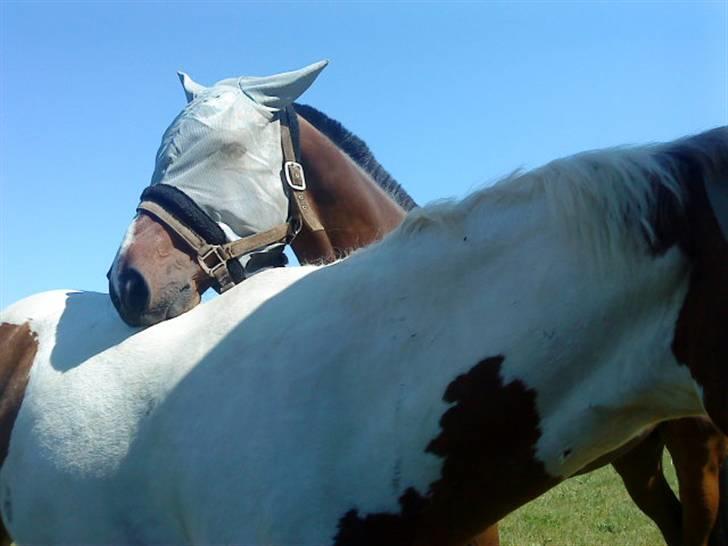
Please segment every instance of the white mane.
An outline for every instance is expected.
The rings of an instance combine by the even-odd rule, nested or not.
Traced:
[[[544,198],[550,214],[566,235],[598,259],[623,254],[631,249],[643,250],[656,239],[653,224],[660,187],[674,195],[681,211],[685,202],[685,191],[678,179],[679,173],[670,162],[660,160],[661,145],[648,145],[632,148],[621,147],[585,152],[557,160],[525,173],[517,171],[505,177],[492,186],[477,191],[460,201],[444,200],[412,211],[401,226],[399,237],[408,237],[412,234],[436,226],[463,231],[465,223],[474,215],[481,215],[488,204],[504,209],[515,203]],[[487,215],[482,221],[489,222]]]
[[[683,213],[687,198],[686,191],[685,166],[678,163],[685,160],[698,170],[700,178],[717,180],[728,173],[728,127],[723,127],[670,143],[587,151],[556,160],[528,172],[516,171],[489,187],[477,191],[460,201],[443,200],[413,211],[406,218],[399,231],[399,238],[436,225],[463,232],[464,224],[474,215],[481,214],[484,205],[506,205],[543,196],[553,218],[565,233],[598,260],[636,250],[642,251],[655,242],[656,236],[654,223],[661,189],[674,196],[678,214]]]

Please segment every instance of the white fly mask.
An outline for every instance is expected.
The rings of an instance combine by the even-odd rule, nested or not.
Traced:
[[[188,197],[221,228],[228,242],[262,232],[287,221],[290,206],[281,177],[283,162],[281,142],[280,114],[304,92],[328,63],[322,61],[299,70],[266,77],[241,77],[222,80],[210,87],[201,86],[184,73],[178,73],[189,103],[164,133],[156,158],[155,168],[148,193],[161,184],[175,187]],[[279,252],[283,244],[275,244],[258,252],[275,249]],[[244,267],[250,256],[244,256],[240,260]]]

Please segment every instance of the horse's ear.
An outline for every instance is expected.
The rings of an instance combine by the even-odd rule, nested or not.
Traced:
[[[193,81],[188,74],[178,71],[177,73],[180,80],[182,84],[188,103],[192,101],[192,100],[206,89],[205,87]]]
[[[327,65],[329,61],[323,60],[298,70],[265,77],[241,77],[238,81],[239,88],[250,98],[259,104],[274,110],[280,110],[293,103],[311,85],[318,75]]]

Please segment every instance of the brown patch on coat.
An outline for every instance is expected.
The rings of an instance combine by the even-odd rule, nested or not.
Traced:
[[[676,155],[680,161],[680,177],[687,191],[688,202],[681,223],[684,227],[682,235],[676,241],[689,258],[692,266],[688,291],[677,321],[672,346],[673,353],[680,363],[688,366],[693,377],[703,388],[703,401],[709,416],[724,433],[728,433],[728,243],[722,233],[717,219],[708,199],[704,184],[717,183],[711,179],[718,174],[706,173],[698,160],[678,151]]]
[[[453,404],[441,417],[441,433],[428,444],[426,451],[443,458],[441,476],[424,495],[411,488],[400,498],[401,510],[397,513],[381,513],[361,515],[354,508],[341,518],[335,542],[336,546],[359,546],[381,544],[395,544],[399,546],[463,546],[479,533],[509,513],[557,484],[559,480],[547,474],[542,463],[535,459],[535,446],[541,434],[536,406],[536,392],[517,380],[504,385],[500,373],[504,357],[497,356],[482,360],[468,372],[455,378],[446,389],[444,401]]]
[[[0,327],[0,466],[4,461],[7,455],[11,432],[23,399],[28,382],[29,372],[37,352],[38,346],[36,335],[32,332],[28,323],[17,325],[2,323]]]
[[[658,524],[668,544],[725,544],[724,529],[714,525],[718,517],[720,496],[727,491],[720,491],[719,469],[728,454],[728,441],[724,435],[728,430],[728,245],[707,195],[706,186],[728,178],[728,128],[719,128],[676,143],[662,152],[665,166],[672,170],[682,187],[684,207],[673,194],[657,184],[657,203],[652,222],[655,239],[652,249],[658,256],[677,244],[691,262],[689,288],[677,321],[671,349],[679,363],[688,366],[692,376],[703,389],[703,402],[708,413],[721,432],[708,419],[688,418],[665,422],[658,427],[659,437],[666,442],[672,455],[680,484],[681,508],[662,475],[661,462],[662,443],[640,462],[635,454],[622,470],[632,473],[633,483],[624,482],[638,505]],[[642,465],[642,473],[635,463]],[[632,491],[637,490],[639,500]]]
[[[29,377],[29,372],[35,358],[38,347],[37,338],[30,328],[29,324],[17,325],[2,323],[0,327],[0,465],[3,464],[8,452],[11,433],[18,413],[23,400]],[[12,541],[1,519],[0,522],[0,545],[10,544]]]
[[[715,250],[697,256],[692,270],[689,288],[678,319],[672,345],[673,353],[679,362],[688,366],[693,377],[703,388],[703,401],[708,414],[724,433],[728,433],[728,245],[722,238],[718,239],[719,232],[715,218],[706,214],[706,221],[711,219],[715,229],[712,240],[706,241],[706,246],[712,245]]]

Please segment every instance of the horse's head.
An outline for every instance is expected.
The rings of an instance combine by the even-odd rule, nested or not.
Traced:
[[[211,286],[223,290],[242,280],[247,273],[285,261],[282,251],[288,232],[289,202],[283,179],[282,125],[294,100],[308,88],[327,63],[320,62],[300,70],[267,77],[243,77],[223,80],[208,88],[195,83],[185,74],[179,74],[189,103],[164,133],[157,157],[151,184],[142,194],[140,206],[109,271],[109,291],[113,302],[123,319],[131,325],[150,325],[178,315],[194,307],[205,290]],[[289,145],[285,160],[291,156],[292,140],[284,131],[283,146]],[[295,171],[286,170],[288,180],[295,184]]]

